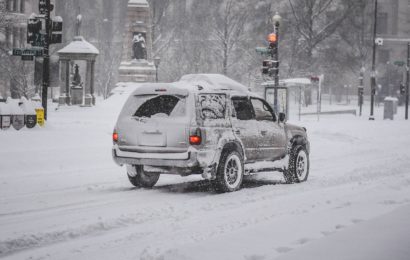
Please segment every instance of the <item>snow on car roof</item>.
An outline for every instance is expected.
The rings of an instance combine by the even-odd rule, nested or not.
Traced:
[[[169,93],[186,96],[191,92],[195,92],[197,93],[210,91],[215,92],[231,91],[237,93],[250,93],[248,89],[243,85],[223,75],[217,74],[190,74],[182,77],[179,82],[167,83],[146,83],[140,84],[139,82],[139,87],[133,91],[132,95],[152,94]],[[130,86],[138,83],[122,83],[127,84]]]
[[[221,74],[189,74],[181,77],[180,82],[184,82],[196,84],[201,86],[210,90],[230,90],[242,92],[249,92],[248,88],[236,81]]]

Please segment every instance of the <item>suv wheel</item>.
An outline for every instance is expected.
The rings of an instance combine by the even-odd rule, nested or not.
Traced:
[[[146,173],[142,165],[135,165],[131,166],[131,169],[127,169],[127,173],[129,180],[133,185],[137,187],[148,188],[152,188],[157,182],[159,178],[160,174],[158,173],[151,173],[153,172]]]
[[[242,183],[244,172],[243,156],[239,152],[235,151],[226,151],[223,152],[218,166],[215,183],[215,187],[217,191],[222,192],[231,192],[239,190]]]
[[[305,147],[300,145],[295,145],[292,149],[289,156],[289,165],[287,171],[285,171],[284,175],[286,183],[294,183],[294,182],[298,183],[306,181],[308,177],[309,173],[309,156],[307,152]]]

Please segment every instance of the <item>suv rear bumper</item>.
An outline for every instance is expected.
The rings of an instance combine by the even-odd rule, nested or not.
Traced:
[[[132,165],[144,165],[166,167],[191,168],[198,166],[197,156],[196,152],[190,151],[182,153],[148,153],[128,152],[120,150],[117,145],[114,145],[112,152],[113,159],[117,164],[121,166],[125,164]]]

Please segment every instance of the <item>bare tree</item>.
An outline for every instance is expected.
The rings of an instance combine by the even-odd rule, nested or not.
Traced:
[[[221,61],[221,72],[226,75],[228,75],[228,70],[231,65],[239,60],[240,56],[235,56],[236,59],[233,59],[234,53],[239,44],[247,38],[247,36],[244,32],[248,14],[247,10],[241,1],[231,0],[227,0],[222,5],[221,10],[217,11],[214,16],[214,22],[212,28],[212,37],[215,41],[214,48],[216,54],[216,58]]]
[[[293,16],[292,23],[296,29],[297,34],[292,35],[296,38],[294,40],[299,43],[297,49],[299,58],[303,63],[298,65],[301,67],[308,68],[314,64],[313,55],[319,44],[323,43],[328,38],[333,35],[342,22],[347,18],[353,7],[352,0],[345,0],[345,4],[341,5],[340,0],[338,2],[334,0],[288,0],[291,11]]]

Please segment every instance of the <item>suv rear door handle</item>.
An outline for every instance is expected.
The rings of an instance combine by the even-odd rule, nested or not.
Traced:
[[[267,131],[266,130],[262,130],[261,133],[262,135],[266,135],[267,133]]]

